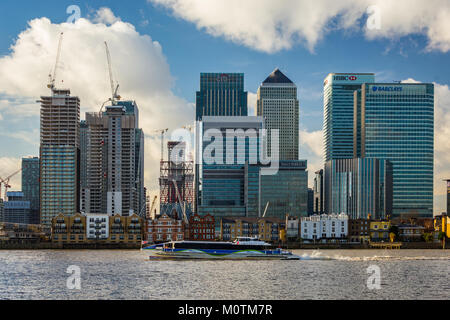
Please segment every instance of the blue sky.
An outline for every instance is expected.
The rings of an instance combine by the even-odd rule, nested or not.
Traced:
[[[333,27],[350,8],[346,7],[335,17],[330,13],[330,19],[323,28],[319,26],[311,34],[320,36],[311,49],[296,35],[290,42],[290,48],[266,50],[238,38],[242,36],[234,27],[226,24],[228,11],[222,12],[225,19],[218,22],[200,18],[195,11],[196,6],[190,5],[193,9],[181,11],[175,4],[197,0],[187,0],[79,1],[23,1],[20,5],[11,1],[1,1],[0,11],[5,13],[0,21],[0,60],[14,53],[10,49],[20,34],[29,28],[28,22],[37,18],[48,17],[54,25],[67,21],[66,7],[77,4],[81,10],[81,17],[92,21],[98,9],[107,6],[121,21],[131,23],[140,35],[148,35],[162,46],[162,54],[173,78],[170,89],[174,96],[188,103],[195,103],[195,92],[199,87],[199,72],[243,72],[245,76],[245,89],[252,93],[256,93],[258,86],[277,66],[299,87],[300,113],[300,127],[307,133],[299,139],[308,142],[300,148],[301,156],[317,163],[319,158],[313,147],[314,139],[320,139],[319,132],[322,128],[322,82],[329,72],[375,72],[377,81],[404,80],[410,78],[423,82],[434,82],[444,87],[450,85],[450,52],[446,49],[449,30],[436,31],[432,34],[425,29],[420,31],[410,20],[405,6],[405,16],[405,31],[395,24],[399,17],[391,18],[391,12],[385,13],[383,22],[385,27],[375,39],[371,39],[363,30],[365,20],[356,21],[351,28]],[[37,116],[8,120],[8,115],[2,114],[0,106],[0,130],[10,131],[8,136],[0,134],[0,157],[19,157],[24,154],[38,153],[38,145],[25,137],[38,134],[39,123]],[[248,18],[242,21],[243,27],[249,29],[248,36],[252,37],[252,25],[260,23],[255,17],[258,13],[248,12]],[[23,97],[19,94],[0,89],[0,98],[7,96],[12,104]],[[307,25],[297,25],[294,20],[292,28],[311,33]],[[427,49],[434,36],[441,45]],[[435,30],[432,16],[429,20],[429,30]],[[133,48],[127,48],[129,59],[133,59]],[[448,15],[448,7],[437,9]],[[255,31],[257,39],[267,40]],[[274,28],[283,34],[282,25]],[[15,129],[22,133],[11,137]],[[418,8],[418,14],[425,14],[424,9]],[[28,102],[34,97],[24,94]],[[156,73],[155,78],[168,76]],[[237,19],[235,15],[230,15],[230,20]],[[148,133],[153,128],[143,128]],[[121,88],[128,84],[121,81]],[[323,4],[325,0],[319,0],[318,5]],[[277,39],[270,39],[275,44]]]

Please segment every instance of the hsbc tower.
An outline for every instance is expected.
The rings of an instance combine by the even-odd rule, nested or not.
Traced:
[[[335,159],[340,159],[353,158],[354,152],[353,146],[354,126],[354,91],[360,89],[363,83],[371,83],[375,82],[375,77],[374,73],[331,73],[324,79],[324,123],[323,127],[324,137],[324,160],[327,161]]]

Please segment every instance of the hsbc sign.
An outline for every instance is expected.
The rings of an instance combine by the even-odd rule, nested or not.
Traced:
[[[333,78],[333,80],[338,81],[353,81],[357,80],[357,76],[351,75],[352,76],[346,75],[335,75]]]

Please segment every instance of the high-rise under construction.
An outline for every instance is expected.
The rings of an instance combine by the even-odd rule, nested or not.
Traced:
[[[86,181],[81,181],[82,211],[90,213],[101,213],[127,215],[135,213],[144,215],[145,197],[143,181],[144,134],[139,127],[138,107],[134,101],[118,101],[113,105],[107,106],[105,112],[93,113],[86,113],[86,122],[83,134],[86,135],[85,143],[82,144],[82,153],[86,153]]]
[[[41,224],[50,225],[52,218],[60,213],[71,215],[79,211],[79,163],[80,153],[79,148],[80,106],[80,99],[75,96],[70,96],[70,89],[56,89],[52,87],[52,96],[41,96],[40,125],[40,220]]]

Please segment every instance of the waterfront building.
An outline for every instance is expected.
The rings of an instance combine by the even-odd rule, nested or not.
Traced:
[[[356,90],[354,94],[355,120],[358,124],[355,128],[354,138],[355,146],[355,156],[388,160],[392,165],[393,193],[392,217],[396,217],[406,214],[417,217],[433,217],[433,174],[434,140],[434,85],[423,83],[369,83],[362,84],[360,91]]]
[[[295,216],[291,216],[287,214],[286,217],[285,227],[286,231],[286,239],[289,240],[293,241],[297,240],[300,236],[300,218]]]
[[[143,211],[145,200],[143,179],[144,165],[144,133],[139,127],[139,114],[137,104],[133,101],[118,101],[115,105],[107,106],[104,112],[86,113],[86,128],[84,129],[86,137],[82,147],[86,154],[85,165],[87,174],[82,186],[81,198],[84,209],[89,213],[106,213],[110,215],[117,214],[126,216],[134,214],[145,215]]]
[[[319,214],[319,215],[324,213],[324,192],[323,173],[323,169],[321,169],[315,172],[315,173],[313,189],[314,195],[313,213],[315,214]]]
[[[40,135],[40,223],[50,226],[52,219],[60,213],[67,215],[72,215],[79,211],[79,162],[80,156],[79,151],[80,101],[78,97],[70,95],[70,89],[52,89],[52,96],[41,96],[41,103],[40,118],[41,122]]]
[[[72,216],[59,215],[52,220],[52,242],[56,243],[79,244],[135,244],[139,244],[143,238],[144,226],[144,220],[136,214],[129,216],[114,215],[110,216],[103,214],[86,214],[78,213]]]
[[[354,117],[354,91],[361,88],[363,83],[376,81],[373,73],[331,73],[324,79],[324,123],[323,127],[324,135],[324,160],[327,161],[334,159],[338,159],[353,158],[353,139]]]
[[[24,201],[30,201],[31,218],[30,222],[33,224],[39,224],[40,196],[40,181],[40,176],[39,157],[32,157],[28,158],[22,158],[22,190],[24,197]]]
[[[265,122],[265,127],[267,130],[267,149],[268,155],[271,155],[271,130],[278,130],[279,136],[279,151],[278,158],[281,160],[298,160],[299,154],[299,101],[297,98],[297,86],[277,68],[265,79],[258,89],[257,94],[257,115],[263,117]]]
[[[348,221],[349,227],[348,238],[350,242],[366,243],[370,241],[370,219],[349,219]]]
[[[413,224],[400,224],[398,225],[397,225],[399,233],[399,238],[401,241],[410,242],[423,241],[423,237],[425,230],[426,229],[422,226],[417,225]]]
[[[370,240],[373,241],[382,241],[386,242],[390,240],[389,233],[390,233],[391,221],[383,220],[380,220],[376,221],[371,221],[370,224]]]
[[[325,213],[342,212],[348,214],[351,219],[380,219],[384,218],[392,213],[392,168],[389,161],[372,158],[357,158],[353,159],[343,159],[331,160],[325,163],[325,171],[324,175],[325,189]]]
[[[348,222],[349,218],[347,214],[329,214],[315,215],[308,217],[302,217],[300,231],[302,240],[306,242],[320,242],[324,243],[329,242],[347,242],[348,232]]]
[[[288,214],[292,216],[301,217],[308,215],[308,199],[309,201],[308,187],[307,160],[297,160],[283,161],[279,161],[279,168],[277,173],[272,175],[261,175],[260,180],[261,216],[266,208],[265,216],[283,218]]]
[[[146,233],[146,238],[149,243],[157,243],[171,241],[180,241],[185,239],[185,225],[183,221],[173,218],[166,214],[162,214],[154,219],[147,220]]]
[[[211,214],[216,220],[216,231],[218,231],[218,218],[226,216],[242,216],[255,217],[260,215],[260,163],[259,158],[261,131],[264,127],[263,118],[254,116],[244,117],[214,117],[204,116],[200,131],[203,139],[201,148],[202,152],[201,165],[198,172],[199,185],[198,213],[202,215]],[[208,135],[212,132],[218,135],[217,140]]]
[[[188,235],[186,238],[192,241],[211,241],[215,239],[215,222],[214,217],[208,214],[203,216],[196,214],[189,216]]]
[[[447,238],[450,238],[450,220],[447,214],[445,213],[440,214],[442,215],[438,215],[434,217],[434,230],[439,233],[440,232],[444,233]]]
[[[224,217],[219,220],[220,230],[218,238],[223,241],[233,241],[240,237],[256,237],[260,240],[270,242],[278,242],[280,239],[280,231],[285,229],[285,220],[281,218],[275,217]]]
[[[446,179],[448,180],[445,180],[447,185],[447,206],[446,213],[449,214],[450,214],[450,179]]]
[[[200,91],[197,91],[196,96],[196,120],[198,121],[202,120],[203,116],[248,116],[247,101],[247,92],[244,91],[244,73],[200,73]]]
[[[7,200],[3,204],[3,215],[1,218],[0,222],[5,222],[23,224],[33,224],[33,218],[31,210],[30,201],[26,201],[23,192],[11,191],[7,192]]]

